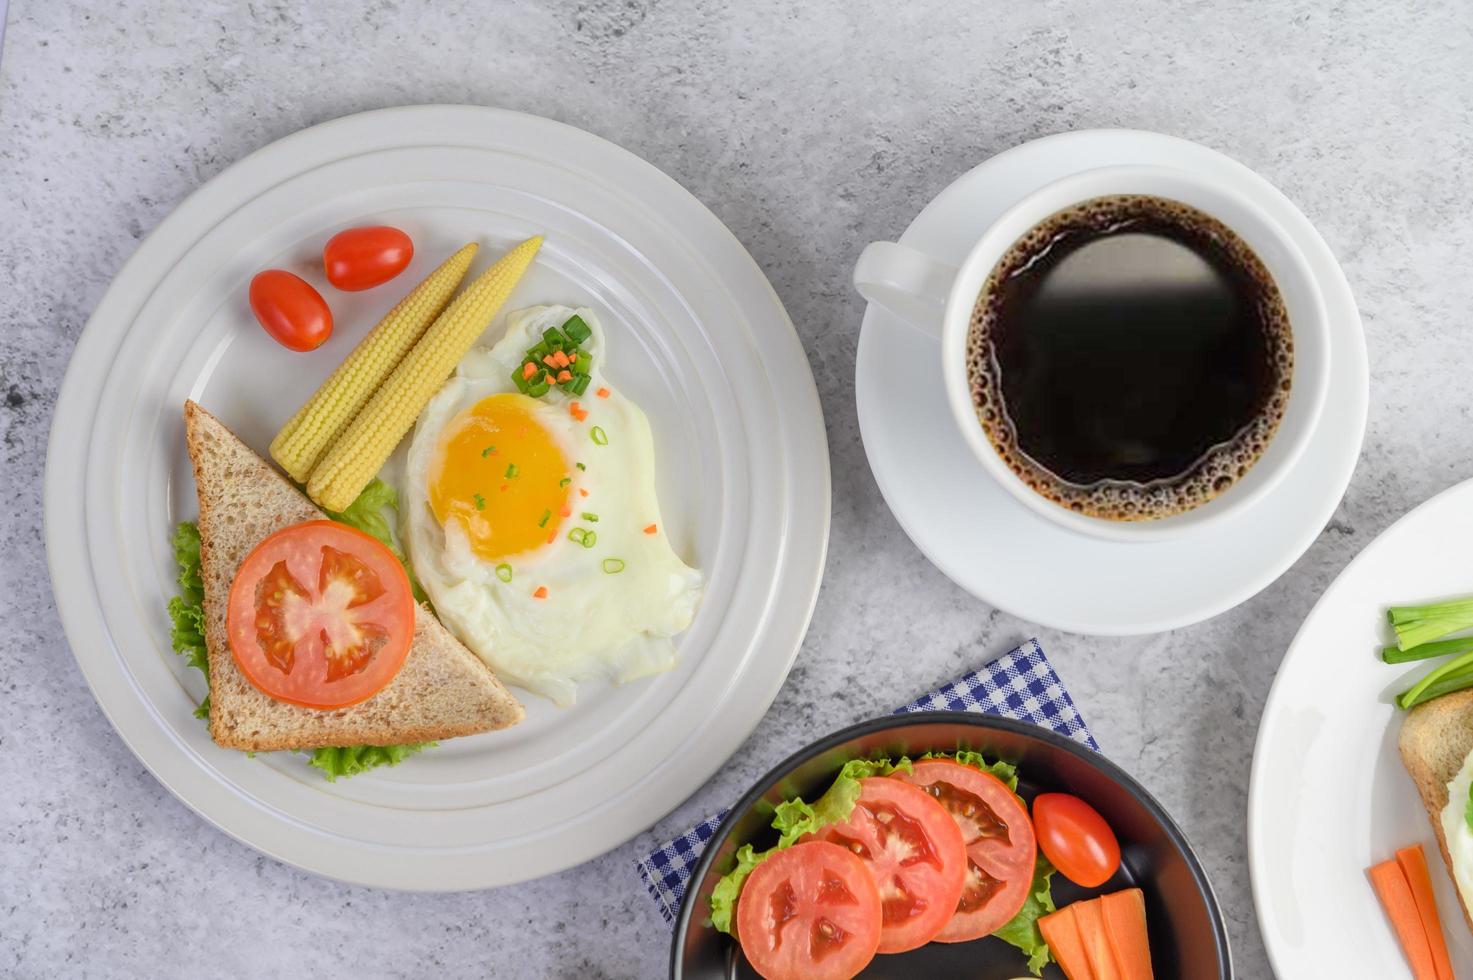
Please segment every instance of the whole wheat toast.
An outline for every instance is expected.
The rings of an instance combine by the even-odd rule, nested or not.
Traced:
[[[1399,749],[1404,765],[1416,786],[1435,834],[1445,865],[1452,876],[1452,862],[1440,816],[1448,801],[1448,784],[1460,771],[1469,752],[1473,750],[1473,690],[1464,690],[1434,699],[1412,708],[1404,720],[1399,737]],[[1460,890],[1455,888],[1466,924],[1473,930],[1473,918]]]
[[[205,629],[210,671],[210,729],[213,740],[225,747],[253,751],[422,742],[478,733],[513,726],[525,716],[521,705],[481,661],[449,633],[426,606],[416,607],[414,641],[402,669],[382,691],[361,703],[343,709],[319,710],[275,700],[252,685],[238,669],[227,642],[226,615],[229,591],[238,567],[259,541],[281,528],[327,516],[217,419],[191,400],[184,407],[187,442],[198,491]]]

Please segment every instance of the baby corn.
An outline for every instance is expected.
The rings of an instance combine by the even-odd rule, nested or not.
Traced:
[[[294,480],[304,484],[320,458],[348,426],[448,304],[465,275],[478,249],[475,243],[464,245],[403,299],[373,329],[272,440],[270,454]]]
[[[518,245],[468,286],[432,324],[313,469],[307,488],[308,495],[327,511],[343,511],[377,473],[405,433],[460,360],[488,325],[530,264],[542,244],[542,236],[536,236]]]

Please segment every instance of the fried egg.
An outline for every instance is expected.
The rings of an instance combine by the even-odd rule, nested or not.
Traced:
[[[702,575],[679,558],[666,536],[656,496],[654,442],[646,415],[604,378],[605,336],[591,309],[544,305],[508,314],[505,336],[492,347],[472,349],[423,412],[414,429],[400,488],[402,530],[414,571],[444,624],[503,679],[566,706],[575,702],[578,682],[603,675],[622,682],[672,668],[677,658],[672,637],[688,627],[703,591]],[[555,387],[535,398],[521,392],[513,377],[548,328],[561,328],[576,313],[592,333],[580,346],[591,360],[590,385],[577,397]]]

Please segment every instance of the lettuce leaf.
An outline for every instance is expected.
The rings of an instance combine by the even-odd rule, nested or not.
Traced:
[[[337,778],[351,776],[381,766],[395,766],[410,756],[438,743],[432,742],[399,745],[320,748],[312,752],[309,764],[323,771],[328,782],[334,782]]]
[[[845,764],[828,790],[812,805],[799,798],[785,801],[775,806],[772,827],[779,832],[779,840],[771,849],[758,853],[749,843],[736,852],[736,866],[717,883],[711,895],[711,924],[720,931],[733,935],[732,925],[737,898],[746,879],[757,866],[773,854],[791,847],[801,838],[831,824],[843,822],[849,818],[862,790],[859,781],[870,776],[885,776],[897,771],[911,771],[911,762],[903,757],[897,761],[855,759]]]
[[[1040,976],[1044,967],[1051,961],[1051,954],[1038,926],[1038,919],[1056,910],[1051,893],[1051,878],[1056,870],[1040,851],[1037,857],[1033,882],[1024,905],[1014,918],[992,934],[1018,948],[1028,957],[1028,968],[1036,976]]]
[[[327,512],[331,519],[363,531],[383,543],[393,552],[405,569],[416,601],[428,603],[428,599],[421,587],[404,553],[400,548],[392,532],[390,522],[384,513],[386,508],[391,509],[397,514],[398,506],[397,494],[393,487],[378,478],[374,478],[344,512]]]
[[[208,652],[204,634],[203,586],[200,563],[200,538],[197,524],[182,521],[176,529],[173,541],[174,555],[179,568],[178,581],[180,592],[168,602],[168,610],[171,621],[171,644],[176,653],[184,657],[188,665],[201,671],[208,680],[209,670]],[[311,753],[310,765],[323,771],[328,782],[382,766],[392,766],[436,743],[414,743],[403,745],[322,748]],[[354,519],[342,521],[393,544],[370,528],[376,520],[383,534],[388,534],[388,524],[382,514],[383,507],[396,505],[393,489],[375,479],[345,513],[353,515]],[[195,712],[196,717],[208,720],[210,703],[208,695]],[[361,520],[370,526],[359,525],[355,520]]]
[[[208,653],[204,633],[203,586],[200,574],[200,539],[197,526],[190,522],[183,522],[177,527],[173,542],[176,563],[179,567],[178,582],[181,593],[169,600],[168,609],[171,620],[171,643],[174,651],[184,657],[188,665],[199,670],[208,678]],[[207,719],[209,714],[209,695],[195,710],[195,716]]]

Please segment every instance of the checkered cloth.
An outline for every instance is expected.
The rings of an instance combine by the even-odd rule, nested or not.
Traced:
[[[1100,749],[1036,639],[1031,639],[1005,655],[896,710],[895,714],[941,710],[981,712],[1023,720],[1047,727],[1096,751]],[[674,923],[691,874],[706,846],[728,813],[724,809],[635,862],[637,871],[667,923]]]

